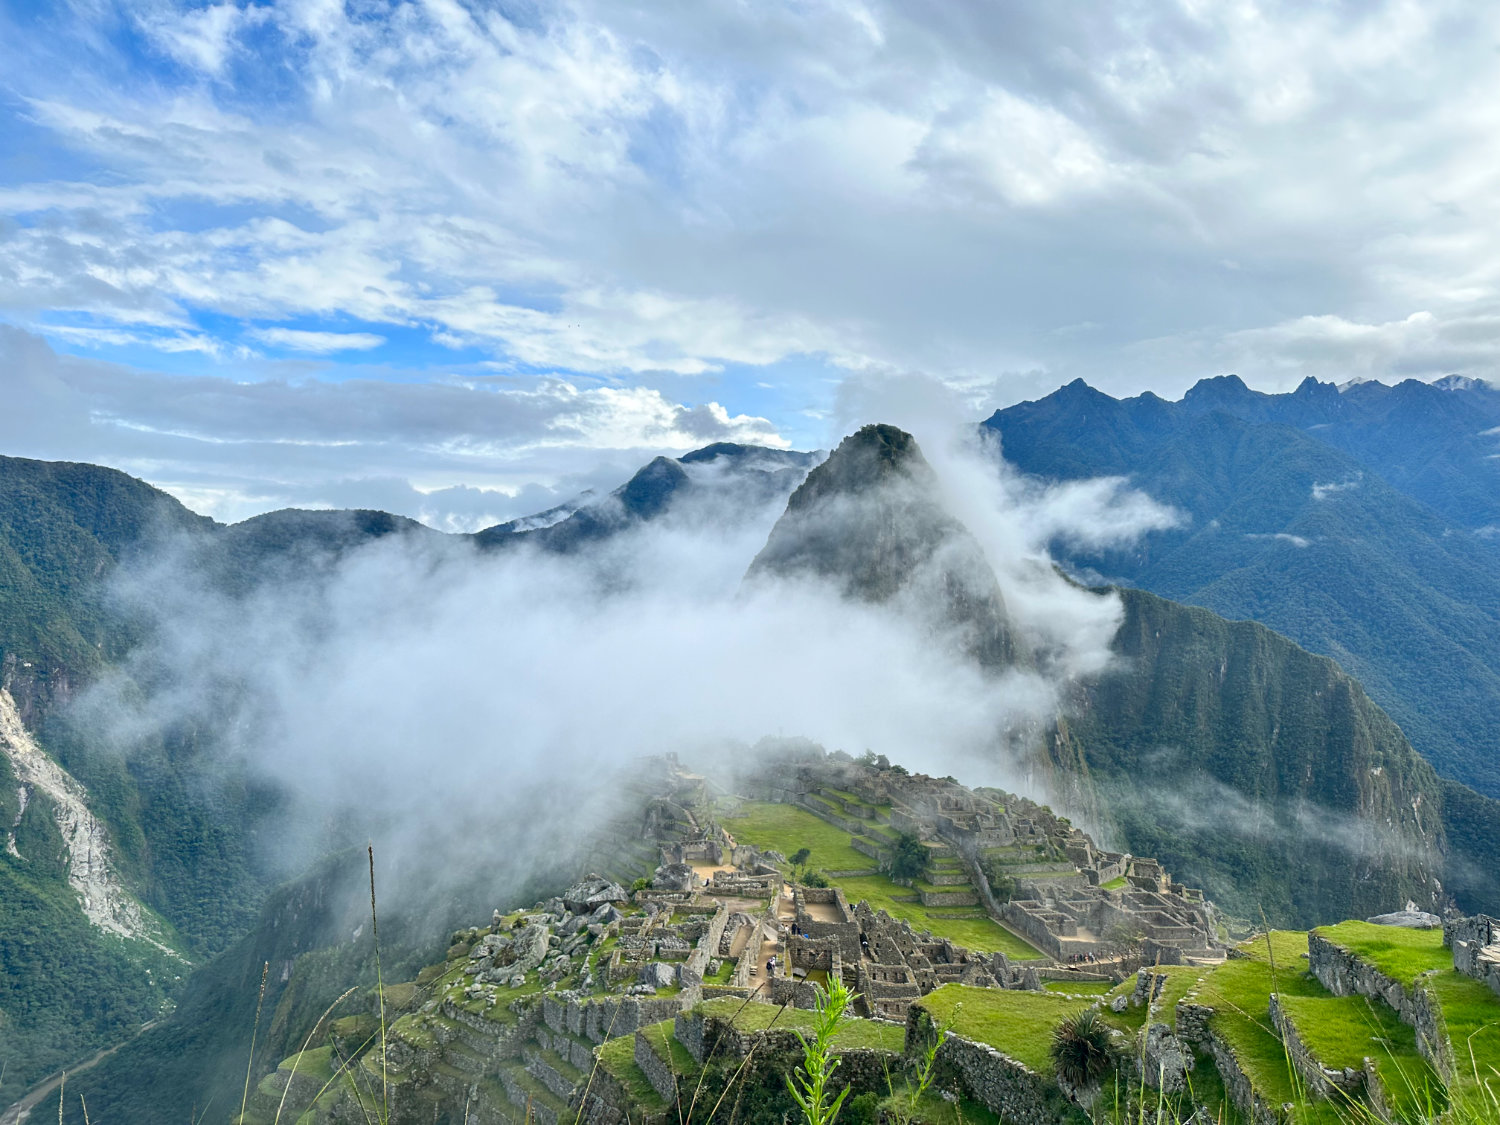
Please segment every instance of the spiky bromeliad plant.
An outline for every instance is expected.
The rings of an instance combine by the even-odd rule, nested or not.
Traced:
[[[1058,1078],[1068,1085],[1080,1089],[1094,1086],[1113,1070],[1117,1062],[1117,1052],[1111,1038],[1109,1029],[1098,1017],[1097,1010],[1090,1008],[1069,1017],[1054,1030],[1051,1055]]]
[[[795,1032],[803,1050],[803,1062],[786,1080],[789,1091],[801,1110],[806,1125],[833,1125],[849,1091],[847,1087],[830,1100],[828,1085],[840,1062],[833,1054],[833,1039],[839,1027],[849,1018],[848,1010],[854,996],[837,976],[832,976],[827,991],[815,983],[816,997],[813,1037],[809,1038],[800,1031]]]

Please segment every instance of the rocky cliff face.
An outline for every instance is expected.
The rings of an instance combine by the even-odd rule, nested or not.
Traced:
[[[937,478],[910,435],[889,425],[869,425],[844,440],[823,464],[814,469],[791,496],[786,511],[748,571],[747,580],[752,583],[772,578],[815,580],[832,584],[845,597],[886,604],[921,616],[938,628],[954,633],[982,666],[993,671],[1029,662],[1028,651],[1008,615],[1002,593],[977,541],[941,504]]]
[[[1234,622],[1136,590],[1123,590],[1126,617],[1113,646],[1120,659],[1112,672],[1079,687],[1067,726],[1070,742],[1048,741],[1044,753],[1123,843],[1138,854],[1151,854],[1240,913],[1306,923],[1376,913],[1410,897],[1431,908],[1443,902],[1447,870],[1470,843],[1449,841],[1439,781],[1392,722],[1337,665],[1252,622]]]

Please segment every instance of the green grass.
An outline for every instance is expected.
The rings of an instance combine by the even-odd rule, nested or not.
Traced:
[[[1431,1104],[1443,1105],[1439,1078],[1418,1052],[1414,1030],[1399,1020],[1394,1011],[1384,1004],[1361,997],[1280,996],[1281,1006],[1303,1043],[1322,1064],[1330,1067],[1360,1069],[1366,1056],[1374,1061],[1379,1079],[1398,1118],[1415,1118]]]
[[[1115,890],[1125,888],[1128,884],[1127,880],[1124,876],[1120,876],[1100,885],[1102,890]]]
[[[746,1004],[738,999],[727,998],[704,1001],[696,1010],[730,1021],[735,1028],[743,1032],[754,1032],[772,1028],[811,1031],[814,1025],[814,1013],[807,1011],[758,1003]],[[864,1048],[900,1053],[904,1047],[905,1032],[903,1025],[857,1018],[852,1018],[841,1026],[834,1039],[836,1047],[851,1049]]]
[[[982,989],[948,983],[916,1002],[942,1027],[952,1023],[952,1030],[962,1037],[986,1044],[1042,1074],[1052,1074],[1050,1047],[1053,1029],[1065,1018],[1089,1006],[1089,1002],[1069,999],[1052,993]]]
[[[648,1112],[659,1112],[665,1109],[667,1104],[660,1096],[634,1060],[634,1035],[627,1035],[605,1042],[598,1050],[599,1066],[621,1084],[632,1104]]]
[[[930,1091],[916,1102],[915,1107],[910,1106],[907,1093],[898,1086],[895,1095],[881,1100],[880,1106],[887,1111],[896,1110],[904,1114],[910,1108],[914,1109],[913,1118],[925,1125],[1001,1125],[1001,1119],[986,1107],[965,1097],[953,1103]],[[888,1120],[896,1120],[893,1115]]]
[[[811,863],[824,871],[869,869],[873,860],[849,846],[849,835],[801,808],[781,804],[747,803],[740,810],[741,815],[721,822],[739,843],[750,843],[790,855],[802,847],[810,848]],[[843,890],[851,905],[863,900],[901,920],[909,921],[915,928],[930,930],[970,949],[982,952],[1003,952],[1013,960],[1036,960],[1045,955],[977,910],[972,918],[934,918],[918,903],[897,902],[898,897],[915,895],[916,890],[896,885],[882,875],[830,879]],[[952,913],[956,908],[934,907],[937,913]],[[932,890],[964,890],[933,886]]]
[[[740,808],[738,816],[722,819],[721,824],[737,841],[779,851],[788,856],[805,846],[811,851],[810,862],[821,868],[838,870],[868,868],[872,859],[850,846],[850,833],[825,822],[805,810],[789,805],[765,803],[747,803]]]
[[[1334,926],[1322,927],[1313,932],[1365,961],[1387,976],[1409,987],[1421,973],[1436,969],[1452,970],[1452,952],[1442,945],[1442,930],[1417,930],[1400,927],[1377,925],[1360,921],[1347,921]]]
[[[333,1077],[333,1067],[331,1062],[332,1046],[324,1046],[318,1048],[310,1049],[288,1057],[278,1064],[278,1069],[290,1072],[294,1070],[299,1077],[305,1076],[321,1081],[327,1081]]]
[[[1269,994],[1274,991],[1284,997],[1328,998],[1329,994],[1307,973],[1298,953],[1306,950],[1306,934],[1278,931],[1254,940],[1241,947],[1250,957],[1230,960],[1210,972],[1197,989],[1196,1002],[1214,1008],[1210,1026],[1233,1052],[1255,1091],[1271,1105],[1307,1102],[1303,1120],[1310,1125],[1336,1125],[1339,1113],[1327,1102],[1308,1101],[1291,1067],[1285,1047],[1272,1028],[1269,1013]]]
[[[643,1028],[640,1033],[644,1035],[653,1050],[679,1076],[691,1076],[696,1074],[700,1068],[698,1063],[684,1045],[677,1040],[674,1033],[675,1021],[670,1019]]]
[[[1482,1084],[1488,1093],[1491,1120],[1500,1116],[1500,999],[1483,983],[1450,970],[1429,977],[1428,983],[1440,1003],[1443,1018],[1453,1050],[1457,1074],[1457,1094],[1466,1099],[1480,1092],[1475,1083]]]
[[[1159,1020],[1175,1027],[1176,1019],[1176,1006],[1204,977],[1205,969],[1189,966],[1164,966],[1155,970],[1166,975],[1167,979],[1156,1002]]]

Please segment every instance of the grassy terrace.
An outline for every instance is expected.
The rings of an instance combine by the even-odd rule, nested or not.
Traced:
[[[640,1033],[646,1037],[648,1043],[657,1056],[667,1063],[677,1076],[691,1076],[696,1074],[700,1068],[698,1063],[684,1045],[677,1040],[674,1033],[675,1021],[670,1019],[643,1028]]]
[[[1352,953],[1384,974],[1408,986],[1421,974],[1433,970],[1452,970],[1452,954],[1442,943],[1442,930],[1416,930],[1399,927],[1376,925],[1360,921],[1347,921],[1334,926],[1322,927],[1315,931],[1323,938]]]
[[[1255,1090],[1272,1105],[1303,1101],[1283,1044],[1272,1029],[1269,1014],[1269,994],[1274,991],[1285,997],[1327,998],[1329,994],[1307,974],[1298,955],[1306,950],[1306,934],[1296,932],[1276,932],[1242,946],[1250,959],[1228,961],[1208,974],[1196,991],[1196,1001],[1216,1009],[1210,1023],[1217,1034],[1229,1045]],[[1309,1102],[1304,1120],[1317,1125],[1334,1125],[1340,1120],[1337,1111],[1327,1102]]]
[[[606,1041],[598,1050],[599,1066],[621,1084],[631,1101],[647,1112],[660,1112],[666,1108],[666,1104],[634,1060],[634,1034]]]
[[[1160,1020],[1176,1027],[1176,1007],[1203,979],[1205,972],[1203,968],[1188,966],[1161,966],[1156,971],[1163,973],[1167,979],[1156,1002]]]
[[[1437,1075],[1418,1052],[1414,1030],[1401,1022],[1388,1006],[1362,997],[1308,996],[1280,996],[1281,1006],[1302,1041],[1324,1066],[1359,1069],[1368,1055],[1376,1064],[1378,1076],[1398,1117],[1417,1117],[1433,1103],[1441,1108],[1443,1100]]]
[[[1041,959],[1044,955],[977,909],[967,913],[961,908],[923,908],[919,902],[897,901],[915,896],[915,889],[898,886],[882,875],[831,879],[843,889],[851,905],[865,899],[875,910],[884,909],[894,917],[908,921],[917,929],[928,929],[970,949],[986,952],[999,951],[1016,960]],[[722,824],[737,840],[790,855],[805,846],[810,849],[810,867],[825,871],[870,869],[874,861],[849,845],[849,834],[802,809],[790,805],[753,803],[744,805],[738,817],[722,819]],[[932,917],[965,912],[963,917]],[[931,889],[962,891],[963,887]]]
[[[1052,1064],[1049,1052],[1053,1029],[1068,1016],[1089,1006],[1090,1001],[1074,1000],[1048,992],[1004,991],[947,984],[924,997],[918,1002],[941,1027],[951,1023],[955,1034],[988,1045],[1042,1074],[1052,1074]]]
[[[1453,971],[1452,967],[1429,978],[1430,986],[1438,999],[1455,1056],[1458,1093],[1466,1098],[1482,1089],[1493,1120],[1500,1105],[1500,999],[1483,983]]]
[[[1451,951],[1442,944],[1441,930],[1413,930],[1349,921],[1315,931],[1409,988],[1422,974],[1438,1000],[1454,1052],[1460,1094],[1474,1093],[1483,1082],[1500,1098],[1500,1001],[1485,985],[1453,971]]]
[[[757,1003],[746,1004],[738,999],[717,999],[703,1002],[698,1010],[728,1021],[740,1031],[751,1032],[773,1028],[810,1032],[813,1028],[814,1012]],[[896,1023],[853,1018],[841,1027],[834,1041],[836,1046],[851,1049],[862,1048],[901,1052],[904,1046],[904,1026]]]

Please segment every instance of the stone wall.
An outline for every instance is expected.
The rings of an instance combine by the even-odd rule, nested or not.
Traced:
[[[1455,971],[1485,982],[1500,995],[1500,921],[1483,915],[1444,921],[1444,945],[1452,950]]]
[[[1242,1115],[1254,1125],[1280,1125],[1279,1108],[1268,1103],[1255,1092],[1248,1077],[1241,1068],[1235,1054],[1212,1030],[1210,1023],[1213,1009],[1184,1002],[1178,1005],[1176,1014],[1178,1035],[1182,1040],[1197,1047],[1212,1057],[1224,1082],[1227,1095]]]
[[[631,1034],[643,1027],[675,1016],[698,999],[698,994],[690,989],[675,996],[658,998],[608,997],[586,1000],[571,997],[562,1004],[563,1018],[560,1026],[555,1026],[549,1019],[548,1026],[558,1031],[586,1037],[597,1044]],[[543,1001],[542,1010],[545,1015],[549,1010],[549,1003],[559,1003],[550,997]]]
[[[677,1078],[669,1063],[658,1055],[643,1031],[638,1031],[635,1036],[633,1058],[659,1096],[670,1105],[677,1100]]]
[[[956,1080],[966,1095],[988,1108],[1009,1125],[1055,1125],[1059,1115],[1054,1105],[1062,1096],[1054,1083],[991,1047],[949,1033],[938,1052],[937,1059],[942,1075]]]
[[[1018,933],[1027,941],[1038,949],[1054,958],[1061,958],[1061,948],[1059,940],[1040,919],[1033,916],[1015,902],[1004,904],[1001,910],[1001,920]]]

